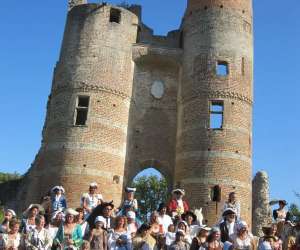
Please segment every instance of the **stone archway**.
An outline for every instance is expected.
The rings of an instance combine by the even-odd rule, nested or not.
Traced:
[[[166,180],[168,184],[168,188],[170,192],[171,191],[173,187],[173,171],[171,171],[171,167],[157,160],[151,159],[153,160],[146,160],[138,164],[134,164],[136,165],[131,167],[127,173],[127,177],[125,183],[124,181],[125,185],[126,186],[130,185],[136,176],[140,173],[147,169],[153,169],[159,172]]]
[[[129,186],[136,188],[135,196],[138,201],[139,212],[138,213],[139,219],[146,222],[149,218],[152,212],[157,210],[157,209],[161,203],[167,203],[171,197],[171,193],[170,191],[172,183],[169,177],[166,173],[166,171],[162,172],[157,170],[158,165],[152,166],[154,165],[147,165],[151,163],[147,161],[147,164],[134,176],[128,181]]]

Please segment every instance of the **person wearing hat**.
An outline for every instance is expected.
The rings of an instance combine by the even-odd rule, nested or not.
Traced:
[[[185,237],[184,238],[187,243],[190,244],[192,243],[192,238],[189,233],[189,228],[186,222],[184,221],[179,221],[177,225],[176,232],[181,231],[183,231],[185,235]]]
[[[20,231],[25,234],[29,233],[33,228],[34,230],[36,226],[35,219],[38,214],[44,214],[44,210],[42,206],[39,204],[31,204],[26,210],[23,214],[23,218],[21,222],[21,224]]]
[[[57,211],[63,211],[67,208],[67,204],[66,199],[64,195],[65,191],[63,187],[61,186],[56,186],[51,189],[51,213],[53,213]]]
[[[88,216],[93,210],[95,208],[103,202],[103,198],[102,194],[98,193],[97,192],[98,188],[98,184],[96,182],[92,182],[89,186],[89,192],[82,195],[82,206],[84,209],[85,213],[85,217],[89,217]]]
[[[172,191],[173,197],[172,199],[168,205],[168,209],[170,214],[171,214],[172,218],[178,217],[180,218],[182,214],[183,214],[188,211],[189,211],[189,207],[188,203],[184,200],[183,199],[185,192],[183,189],[176,189]]]
[[[241,209],[239,201],[237,199],[236,194],[235,192],[231,192],[231,194],[230,192],[228,196],[228,200],[229,201],[225,202],[224,206],[223,211],[227,210],[229,208],[233,209],[234,210],[235,210],[237,220],[240,220],[240,217]]]
[[[77,249],[81,246],[82,242],[82,235],[81,226],[76,223],[75,218],[78,214],[79,213],[74,210],[75,209],[69,208],[65,210],[65,221],[59,228],[56,236],[54,240],[54,245],[57,247],[61,249]]]
[[[186,222],[188,229],[187,233],[192,241],[193,238],[197,236],[196,235],[200,227],[197,223],[197,216],[192,211],[188,211],[181,216],[182,220]],[[189,243],[191,243],[190,241]]]
[[[126,216],[126,215],[128,211],[134,211],[136,214],[138,211],[138,202],[136,198],[135,200],[134,194],[135,196],[136,188],[126,187],[125,190],[125,199],[122,204],[119,210],[121,211],[117,214],[119,215]]]
[[[190,249],[191,250],[206,250],[208,246],[207,244],[207,240],[209,233],[211,229],[205,225],[204,225],[200,227],[198,232],[196,236],[196,237],[193,238],[192,243]]]
[[[284,208],[286,207],[288,203],[284,200],[280,200],[278,201],[279,207],[280,208],[273,210],[273,217],[276,222],[286,221],[290,220],[291,216],[290,213]]]
[[[50,234],[52,239],[54,239],[57,233],[59,226],[63,223],[64,219],[64,213],[62,211],[58,211],[52,214],[50,222],[47,226],[47,230],[48,230]]]
[[[232,241],[234,235],[236,231],[237,225],[236,215],[236,211],[235,210],[231,208],[227,208],[223,213],[222,216],[224,220],[221,222],[219,226],[221,234],[221,240],[223,243],[227,241]]]
[[[12,219],[16,217],[16,212],[15,214],[14,210],[10,209],[6,209],[4,212],[4,219],[1,225],[0,226],[0,234],[4,233],[8,233],[9,229],[9,223]]]
[[[291,220],[291,216],[290,212],[289,212],[284,208],[286,207],[288,203],[284,200],[280,200],[278,201],[279,207],[280,208],[273,210],[273,217],[277,224],[277,235],[281,235],[282,232],[284,227],[285,223],[286,222]]]
[[[127,230],[131,235],[132,239],[134,237],[137,231],[138,227],[139,227],[137,222],[136,221],[136,215],[134,211],[128,211],[127,214]]]
[[[188,227],[189,227],[196,224],[197,221],[197,217],[192,211],[189,211],[185,212],[185,213],[181,215],[182,220],[183,220],[187,223]]]
[[[257,244],[255,239],[251,233],[249,232],[247,223],[243,221],[240,221],[237,225],[237,232],[235,236],[233,238],[233,248],[238,250],[242,250],[246,249],[253,250],[257,248]]]
[[[173,224],[173,222],[171,218],[167,213],[167,205],[164,203],[160,203],[160,204],[157,210],[158,214],[158,222],[161,228],[160,232],[161,231],[164,234],[168,232],[168,229],[171,224]]]
[[[104,217],[102,216],[97,216],[95,220],[95,228],[90,231],[89,237],[89,241],[91,245],[91,249],[103,250],[107,250],[108,243],[107,240],[108,235],[106,230],[104,229],[106,224],[106,221]]]
[[[185,237],[185,232],[181,230],[178,230],[176,233],[175,238],[175,242],[170,246],[170,250],[188,250],[190,249],[190,245],[186,242]]]

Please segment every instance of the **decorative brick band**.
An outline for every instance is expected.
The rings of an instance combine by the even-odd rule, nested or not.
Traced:
[[[243,182],[233,179],[227,178],[225,179],[209,178],[193,177],[195,178],[189,178],[183,179],[181,180],[182,184],[195,184],[212,185],[236,186],[235,187],[243,188],[251,190],[252,188],[250,183]]]
[[[179,138],[183,135],[182,134],[188,131],[202,129],[209,129],[209,125],[208,127],[205,121],[202,121],[202,123],[191,125],[193,126],[186,127],[183,129],[179,129],[177,132],[177,138]],[[245,128],[233,126],[234,125],[225,125],[222,130],[223,131],[230,131],[239,133],[249,136],[253,137],[252,136],[252,132],[249,130]]]
[[[66,165],[68,166],[64,166],[64,168],[61,174],[64,175],[79,175],[96,176],[105,178],[111,180],[112,182],[115,175],[113,173],[101,170],[102,169],[88,168],[84,168],[81,166],[73,166],[75,165],[70,166]],[[123,181],[123,176],[118,175],[120,179],[118,180]]]
[[[85,151],[86,150],[97,151],[106,153],[117,156],[123,159],[125,159],[126,153],[126,148],[124,144],[124,150],[118,149],[120,150],[111,147],[99,144],[85,143],[75,142],[61,143],[63,142],[58,142],[56,143],[50,143],[46,145],[42,145],[43,149],[46,150],[59,150],[63,149],[76,150],[81,150]]]
[[[58,93],[65,92],[69,92],[69,93],[73,91],[84,92],[104,92],[112,94],[121,98],[129,101],[133,101],[133,99],[127,94],[123,92],[104,86],[100,84],[87,84],[83,82],[74,82],[74,85],[72,86],[68,84],[64,85],[58,85],[52,89],[52,95],[57,95]]]
[[[238,153],[227,152],[217,151],[191,151],[187,152],[178,153],[177,160],[195,158],[205,157],[210,158],[226,158],[238,160],[243,161],[249,164],[252,164],[252,159],[249,157],[245,155],[242,155]]]
[[[206,98],[204,97],[211,98],[225,98],[238,100],[246,103],[251,106],[253,105],[253,101],[251,98],[235,92],[221,91],[200,91],[202,92],[194,93],[190,96],[187,98],[182,98],[180,101],[180,103],[184,104],[196,98]]]
[[[91,117],[90,115],[89,120],[89,124],[93,123],[102,125],[103,126],[110,128],[118,129],[121,130],[124,135],[128,134],[127,133],[128,128],[127,125],[111,121],[111,120],[101,118],[97,117]],[[48,121],[47,126],[47,128],[54,127],[58,125],[60,124],[58,123],[65,123],[66,121],[66,120],[62,118],[58,118],[58,119]],[[71,127],[74,127],[74,125],[71,125]]]

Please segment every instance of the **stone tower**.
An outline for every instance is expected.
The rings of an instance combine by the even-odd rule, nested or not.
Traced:
[[[182,63],[182,76],[179,87],[178,102],[178,115],[175,184],[186,189],[188,198],[193,206],[203,205],[205,217],[210,225],[216,222],[220,217],[221,207],[230,192],[236,191],[242,206],[242,217],[251,224],[251,187],[252,165],[252,115],[253,47],[252,24],[252,0],[189,0],[182,26],[183,56]],[[219,204],[211,200],[217,195],[219,189],[221,197]]]
[[[25,203],[37,202],[41,196],[46,194],[51,186],[60,184],[66,188],[67,198],[70,206],[79,206],[80,194],[87,191],[90,182],[95,181],[101,184],[101,191],[107,200],[114,200],[117,204],[122,196],[126,148],[127,128],[132,88],[133,70],[132,59],[132,44],[136,42],[138,19],[132,12],[108,5],[90,4],[81,4],[72,8],[68,14],[60,57],[55,68],[51,92],[48,103],[46,120],[43,131],[43,139],[41,148],[32,167],[26,176],[27,184],[25,198]]]
[[[272,210],[269,204],[270,200],[269,195],[269,178],[267,173],[263,171],[259,171],[255,176],[253,180],[253,188],[252,199],[253,203],[252,216],[252,231],[254,235],[261,237],[264,235],[262,229],[265,226],[269,226],[272,222]]]
[[[242,207],[242,217],[251,224],[252,129],[252,89],[253,73],[252,0],[189,0],[185,14],[180,28],[169,32],[166,36],[155,35],[152,29],[142,22],[142,9],[138,5],[117,7],[106,4],[98,4],[86,3],[86,0],[70,0],[68,16],[59,60],[55,68],[51,92],[49,98],[41,148],[31,168],[23,179],[18,198],[25,206],[40,199],[54,185],[62,185],[66,188],[68,202],[71,207],[78,207],[81,193],[86,192],[89,182],[98,181],[105,200],[114,200],[117,206],[120,201],[124,185],[129,185],[134,177],[142,170],[152,167],[161,172],[167,179],[169,187],[182,187],[186,189],[187,197],[192,208],[202,207],[209,224],[214,224],[220,217],[221,208],[229,193],[236,191]]]
[[[78,5],[85,4],[87,4],[87,0],[68,0],[68,9],[70,10],[74,7]]]

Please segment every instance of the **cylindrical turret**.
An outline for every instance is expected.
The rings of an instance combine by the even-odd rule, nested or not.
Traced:
[[[114,7],[109,5],[89,4],[73,6],[68,15],[60,58],[55,69],[52,89],[47,108],[47,115],[43,133],[43,140],[41,148],[32,168],[27,175],[28,183],[25,203],[36,201],[54,185],[63,185],[67,192],[67,198],[70,206],[78,206],[80,193],[87,192],[89,183],[96,180],[105,200],[113,200],[118,204],[122,195],[124,168],[126,152],[127,127],[131,97],[133,76],[132,44],[136,42],[138,18],[131,12],[122,8]],[[101,189],[104,185],[110,189]]]
[[[177,151],[175,177],[175,185],[185,188],[192,207],[203,207],[205,217],[210,225],[218,221],[224,204],[230,192],[236,192],[241,204],[241,217],[251,223],[252,130],[253,53],[252,20],[252,0],[189,0],[182,26],[182,37],[184,53],[181,83],[179,87],[178,105]]]

